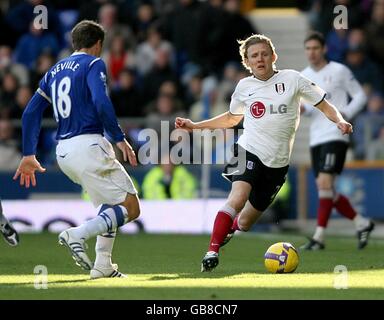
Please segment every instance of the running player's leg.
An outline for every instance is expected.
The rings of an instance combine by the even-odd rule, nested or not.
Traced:
[[[310,148],[311,150],[311,157],[313,170],[316,178],[316,184],[318,193],[319,203],[317,214],[317,224],[314,235],[310,238],[309,242],[302,246],[301,249],[312,250],[324,249],[324,235],[333,206],[334,192],[333,188],[334,182],[333,168],[335,163],[335,155],[329,147],[329,143]]]
[[[369,236],[374,227],[374,223],[369,219],[366,218],[361,215],[355,210],[347,196],[340,193],[335,193],[333,204],[333,207],[342,215],[348,219],[353,221],[357,232],[358,242],[358,248],[361,249],[367,245]],[[336,175],[340,175],[344,169],[344,165],[347,151],[347,145],[339,142],[334,142],[335,165],[334,170],[335,174],[335,178],[333,181],[333,189],[336,190],[335,185],[336,179]]]
[[[242,210],[249,197],[252,186],[247,182],[241,181],[236,181],[232,183],[232,188],[226,203],[218,212],[216,216],[210,241],[208,251],[203,259],[201,271],[203,272],[208,271],[212,271],[218,264],[218,255],[220,247],[225,238],[230,231],[234,219],[238,212]]]
[[[336,176],[342,172],[344,166],[347,149],[348,147],[346,143],[334,141],[316,147],[311,149],[312,161],[316,177],[316,182],[319,198],[319,204],[317,216],[318,220],[316,229],[314,235],[307,244],[302,247],[303,249],[312,250],[324,249],[325,232],[333,207],[341,214],[347,218],[354,221],[357,231],[358,240],[359,242],[358,247],[362,248],[366,246],[370,232],[373,230],[374,224],[370,220],[363,217],[355,211],[347,197],[341,194],[335,193],[335,186]]]
[[[91,278],[108,277],[122,277],[126,276],[118,271],[118,266],[112,263],[112,254],[114,243],[116,236],[116,229],[99,235],[97,235],[96,246],[95,244],[96,257],[93,269],[91,271]],[[140,213],[140,209],[139,202],[138,198],[136,194],[127,194],[125,201],[119,204],[125,208],[128,214],[127,219],[127,223],[132,221],[138,217]]]
[[[17,232],[12,225],[4,215],[1,202],[1,198],[0,200],[0,232],[3,236],[5,240],[9,245],[14,246],[18,245],[19,241],[19,236]]]
[[[252,226],[260,218],[262,214],[270,205],[285,182],[288,167],[278,168],[269,168],[261,165],[262,170],[260,171],[259,176],[260,181],[263,181],[263,184],[259,183],[254,183],[254,187],[250,191],[249,199],[243,209],[234,219],[230,232],[224,240],[222,246],[229,242],[229,241],[233,236],[234,232],[238,230],[245,231],[249,231]]]
[[[100,207],[97,217],[87,221],[78,227],[67,229],[59,235],[60,242],[68,247],[77,263],[86,270],[92,269],[93,264],[85,253],[85,241],[92,237],[100,235],[109,235],[109,237],[100,237],[96,245],[97,262],[108,260],[112,271],[112,265],[106,251],[112,252],[115,232],[117,228],[135,219],[140,213],[136,191],[130,178],[122,166],[116,159],[111,144],[101,136],[90,135],[73,138],[59,143],[57,151],[58,157],[58,163],[63,172],[75,182],[81,184],[88,193],[95,207]],[[103,253],[98,259],[99,247]],[[60,156],[62,153],[65,157]]]

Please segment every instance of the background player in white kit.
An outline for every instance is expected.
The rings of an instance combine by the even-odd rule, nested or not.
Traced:
[[[59,242],[68,247],[77,264],[86,270],[90,270],[90,278],[111,277],[121,277],[126,276],[119,272],[116,264],[112,264],[111,256],[117,228],[138,217],[140,212],[137,194],[130,178],[121,164],[117,161],[111,144],[103,137],[104,131],[108,134],[122,152],[125,161],[129,160],[132,165],[137,165],[135,153],[126,140],[118,124],[112,104],[107,94],[105,63],[100,58],[104,37],[104,31],[102,26],[92,21],[83,20],[72,29],[72,42],[75,52],[70,56],[56,63],[41,80],[37,91],[28,104],[22,116],[23,146],[23,158],[13,179],[20,177],[20,184],[27,187],[36,185],[35,171],[41,172],[45,171],[35,157],[42,114],[44,109],[51,103],[58,123],[57,137],[59,141],[56,151],[58,164],[64,173],[73,181],[81,185],[88,193],[95,207],[100,207],[98,216],[84,223],[78,227],[65,230],[59,236]],[[85,251],[85,241],[97,235],[96,248],[96,259],[93,265]]]
[[[324,249],[324,233],[333,208],[349,219],[354,221],[358,238],[358,248],[362,249],[367,245],[368,237],[374,226],[373,222],[363,217],[355,211],[349,200],[346,196],[336,192],[335,187],[336,176],[342,172],[349,143],[349,136],[343,136],[325,116],[310,105],[304,104],[303,112],[312,118],[310,130],[310,147],[313,170],[316,178],[316,184],[318,189],[319,203],[317,214],[318,221],[315,233],[308,243],[304,245],[301,249],[314,250]],[[349,69],[341,63],[329,61],[325,58],[326,50],[324,36],[318,32],[312,32],[306,38],[304,42],[306,56],[309,62],[309,66],[303,70],[302,74],[323,88],[327,93],[326,98],[337,107],[346,119],[352,119],[364,106],[367,100],[364,91]]]
[[[276,70],[274,64],[278,58],[275,49],[270,39],[262,35],[254,35],[240,42],[240,53],[243,64],[253,75],[240,80],[232,96],[229,111],[214,118],[195,123],[188,119],[176,118],[175,127],[189,130],[200,129],[230,128],[236,125],[244,118],[244,132],[238,142],[238,148],[246,149],[246,170],[241,174],[230,174],[230,167],[225,168],[225,176],[232,181],[232,188],[226,203],[219,211],[215,220],[208,251],[202,261],[201,271],[212,271],[219,263],[218,257],[219,249],[230,237],[237,230],[248,231],[257,220],[265,209],[270,205],[280,188],[284,184],[295,135],[300,120],[300,98],[304,99],[318,108],[331,120],[336,123],[342,134],[348,134],[352,132],[352,125],[346,122],[336,108],[325,100],[325,92],[319,87],[294,70]]]

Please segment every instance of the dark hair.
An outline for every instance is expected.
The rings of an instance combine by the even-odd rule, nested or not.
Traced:
[[[309,41],[311,40],[315,40],[319,42],[323,48],[325,45],[325,39],[323,34],[319,32],[315,31],[311,31],[307,36],[304,41],[304,44]]]
[[[93,21],[89,20],[84,20],[75,25],[71,32],[73,49],[76,51],[85,48],[89,48],[96,44],[100,39],[102,44],[105,36],[104,28],[99,24]]]

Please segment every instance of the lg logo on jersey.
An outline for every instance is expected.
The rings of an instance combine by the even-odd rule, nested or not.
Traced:
[[[267,108],[266,107],[262,102],[258,101],[255,101],[250,107],[250,111],[253,117],[256,118],[261,118],[265,113]],[[272,114],[286,114],[287,112],[287,106],[286,104],[282,104],[277,107],[276,108],[273,104],[269,104],[269,113]]]

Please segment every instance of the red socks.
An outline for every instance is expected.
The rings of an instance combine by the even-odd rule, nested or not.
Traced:
[[[238,224],[239,215],[241,214],[239,214],[234,218],[233,222],[230,232],[234,232],[240,230],[241,230],[241,229]]]
[[[230,231],[233,223],[233,219],[231,215],[230,214],[223,211],[219,211],[215,219],[214,225],[212,233],[208,251],[212,251],[217,252],[219,251],[220,246],[227,235]]]
[[[318,220],[317,225],[322,227],[326,228],[333,206],[333,199],[331,198],[320,198],[319,201],[318,216],[317,214]]]
[[[334,201],[334,206],[338,211],[341,214],[351,220],[353,220],[355,217],[357,213],[356,212],[353,208],[348,198],[341,194],[339,194],[335,202]]]

